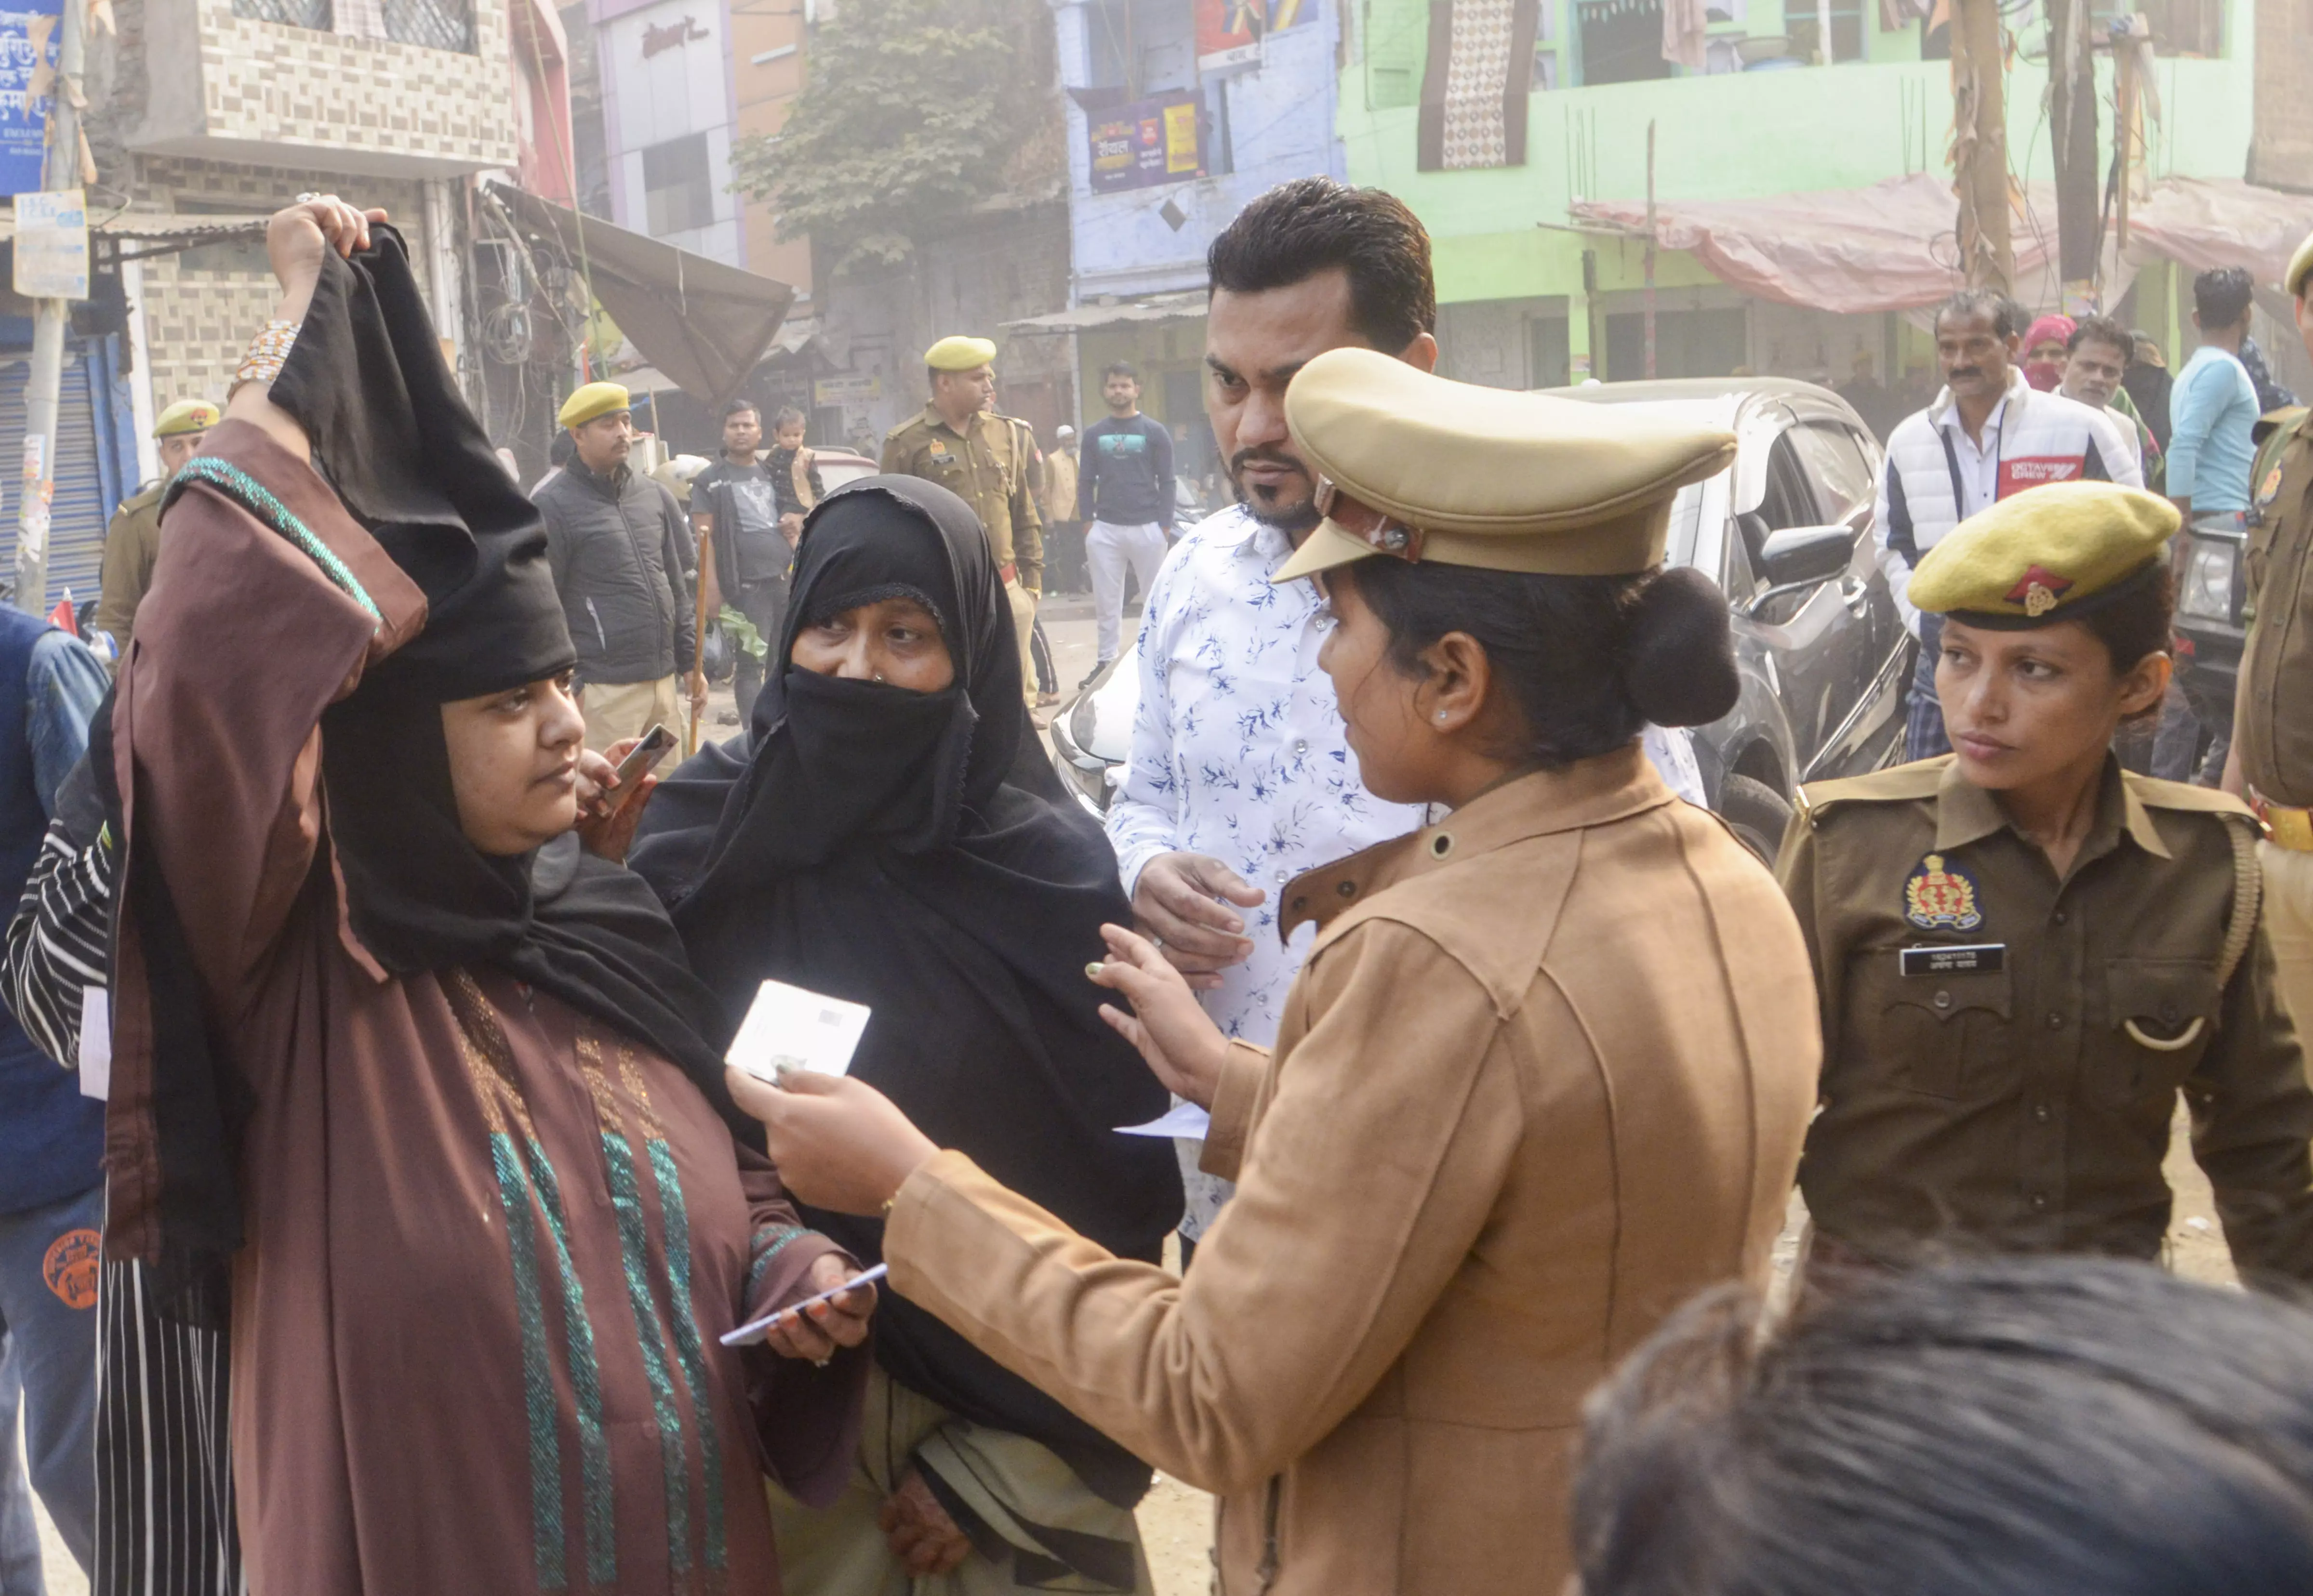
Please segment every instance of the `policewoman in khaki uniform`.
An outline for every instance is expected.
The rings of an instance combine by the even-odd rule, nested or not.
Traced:
[[[923,411],[887,434],[879,467],[884,473],[915,476],[941,485],[969,504],[985,528],[1012,609],[1020,648],[1026,700],[1033,706],[1037,695],[1032,636],[1042,583],[1043,552],[1042,522],[1035,503],[1032,446],[1022,442],[1021,429],[987,408],[993,396],[995,343],[984,338],[951,335],[932,345],[924,355],[932,394]]]
[[[2235,723],[2226,785],[2243,794],[2269,826],[2269,840],[2262,851],[2268,904],[2267,921],[2285,1001],[2301,1026],[2313,1027],[2313,411],[2298,419],[2273,467],[2256,484],[2256,518],[2247,550],[2252,621],[2238,673]],[[2309,353],[2313,353],[2313,236],[2297,250],[2284,278]]]
[[[1218,1494],[1218,1587],[1230,1596],[1548,1596],[1571,1570],[1565,1497],[1582,1399],[1617,1359],[1696,1291],[1726,1280],[1763,1285],[1815,1090],[1820,1053],[1804,945],[1773,881],[1713,815],[1673,798],[1640,750],[1644,723],[1702,723],[1730,707],[1737,691],[1724,597],[1693,572],[1660,570],[1672,494],[1724,468],[1734,439],[1616,408],[1456,384],[1366,349],[1319,355],[1288,390],[1286,415],[1326,515],[1276,580],[1324,576],[1334,618],[1323,651],[1365,785],[1383,800],[1449,805],[1445,820],[1286,884],[1280,926],[1320,925],[1273,1051],[1225,1039],[1151,943],[1113,925],[1095,978],[1130,1003],[1109,1012],[1168,1085],[1211,1110],[1204,1167],[1240,1183],[1185,1278],[1112,1256],[923,1136],[860,1082],[790,1075],[785,1091],[734,1075],[734,1089],[769,1125],[784,1178],[812,1202],[887,1215],[890,1285],[1159,1469]]]
[[[2297,1035],[2277,996],[2272,952],[2261,931],[2256,821],[2227,794],[2125,773],[2108,750],[2122,719],[2157,711],[2168,683],[2172,587],[2164,552],[2179,518],[2165,499],[2106,483],[2054,484],[1971,517],[1921,562],[1911,592],[1923,610],[1946,617],[1936,685],[1956,752],[1865,777],[1809,786],[1783,847],[1779,871],[1816,960],[1826,1048],[1822,1111],[1809,1130],[1799,1180],[1815,1225],[1809,1278],[1834,1284],[1842,1269],[1899,1264],[1938,1249],[2097,1252],[2159,1258],[2172,1210],[2162,1163],[2180,1090],[2234,1258],[2244,1273],[2313,1282],[2313,1110]]]

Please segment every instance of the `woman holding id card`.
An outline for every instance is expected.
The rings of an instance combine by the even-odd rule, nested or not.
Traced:
[[[734,1022],[755,1012],[732,1055],[773,1070],[782,1058],[833,1060],[1117,1254],[1154,1263],[1183,1206],[1172,1144],[1113,1133],[1165,1112],[1167,1093],[1099,1014],[1099,994],[1082,979],[1083,949],[1129,911],[1101,826],[1062,792],[1025,708],[1010,615],[984,534],[967,505],[945,489],[914,478],[876,477],[839,489],[813,510],[797,548],[789,606],[748,736],[700,752],[663,784],[641,825],[633,866],[665,897],[693,966]],[[1148,1574],[1131,1510],[1151,1481],[1147,1465],[922,1309],[887,1296],[879,1307],[864,1434],[849,1486],[831,1507],[775,1501],[782,1566],[791,1589],[842,1596],[1012,1591],[1016,1567],[1078,1590],[1148,1591]],[[880,1258],[882,1218],[813,1209],[805,1216],[865,1262]],[[822,1055],[796,1039],[865,1008],[856,1046]],[[766,981],[786,1010],[756,1009]]]

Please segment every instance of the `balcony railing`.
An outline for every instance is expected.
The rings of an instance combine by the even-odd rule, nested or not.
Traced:
[[[233,13],[236,17],[324,31],[331,31],[334,25],[333,0],[233,0]]]

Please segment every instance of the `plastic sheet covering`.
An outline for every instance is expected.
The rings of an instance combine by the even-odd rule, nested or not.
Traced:
[[[1857,189],[1806,192],[1750,199],[1658,202],[1658,247],[1693,252],[1720,281],[1757,297],[1836,313],[1866,313],[1932,306],[1965,284],[1957,269],[1956,202],[1948,178],[1918,173]],[[2276,283],[2291,254],[2313,227],[2313,199],[2232,180],[2166,179],[2130,213],[2130,260],[2165,256],[2195,270],[2223,265],[2247,265],[2263,284]],[[2011,222],[2018,290],[2030,303],[2055,303],[2052,293],[2032,297],[2036,287],[2052,285],[2055,206],[2052,187],[2033,184]],[[1584,201],[1570,207],[1575,225],[1623,235],[1643,236],[1646,209],[1643,200]],[[2128,263],[2115,261],[2107,237],[2107,297],[2115,297],[2133,272]]]
[[[575,268],[585,263],[596,296],[633,346],[684,392],[714,406],[735,394],[772,345],[796,294],[790,285],[615,226],[503,184],[492,184],[491,191],[523,228],[546,240]]]

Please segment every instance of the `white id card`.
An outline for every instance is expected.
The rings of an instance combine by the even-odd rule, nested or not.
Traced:
[[[871,1013],[867,1006],[814,993],[777,980],[763,981],[726,1056],[727,1063],[761,1079],[774,1082],[784,1070],[805,1070],[840,1075],[846,1074]]]

